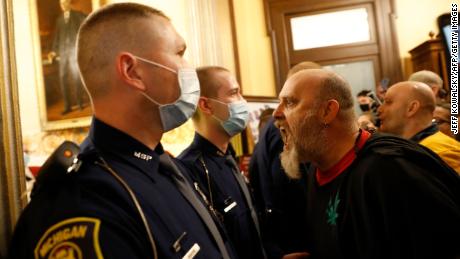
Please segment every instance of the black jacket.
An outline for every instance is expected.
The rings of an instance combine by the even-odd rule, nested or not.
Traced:
[[[452,258],[460,254],[460,177],[434,153],[420,145],[400,138],[376,134],[368,140],[353,162],[344,172],[331,182],[322,186],[318,186],[313,172],[309,175],[308,202],[309,248],[314,258]],[[326,220],[337,216],[336,225]]]

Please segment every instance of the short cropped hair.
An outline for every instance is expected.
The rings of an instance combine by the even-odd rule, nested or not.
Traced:
[[[151,7],[134,3],[118,3],[105,6],[97,10],[89,15],[82,24],[79,31],[77,41],[77,56],[78,64],[82,78],[86,88],[92,97],[103,94],[109,88],[102,82],[97,82],[95,86],[88,86],[87,82],[91,77],[94,81],[94,76],[98,74],[103,73],[115,56],[119,50],[133,51],[133,49],[142,49],[142,41],[138,41],[141,34],[131,22],[142,19],[146,19],[154,17],[162,17],[170,20],[163,12]]]
[[[216,66],[205,66],[197,68],[197,73],[200,84],[200,95],[206,97],[213,98],[217,98],[219,88],[221,87],[220,83],[217,79],[217,74],[223,72],[231,72],[227,69],[222,67]],[[192,118],[194,122],[199,122],[202,116],[198,108]]]
[[[288,78],[297,72],[307,69],[320,69],[323,67],[317,63],[310,61],[304,61],[297,64],[291,68],[290,69],[288,72],[287,76]]]
[[[443,83],[443,81],[441,77],[437,74],[431,71],[426,70],[422,70],[412,74],[409,78],[408,81],[412,81],[421,82],[426,84],[431,87],[433,85],[437,85],[441,87],[442,87]]]
[[[216,75],[220,72],[231,72],[227,69],[222,67],[216,66],[204,66],[206,67],[201,67],[197,69],[197,73],[200,84],[201,96],[214,98],[217,97],[217,94],[220,87],[220,83],[216,80]]]

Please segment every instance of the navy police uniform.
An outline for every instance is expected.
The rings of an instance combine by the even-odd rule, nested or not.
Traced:
[[[226,154],[222,153],[216,146],[200,135],[197,132],[192,143],[179,157],[189,170],[190,176],[194,183],[194,187],[223,223],[240,259],[241,258],[265,258],[265,253],[261,242],[257,217],[256,212],[252,205],[252,197],[235,162],[233,149],[230,144]]]
[[[88,137],[83,144],[79,158],[83,161],[79,169],[67,174],[63,174],[57,183],[36,194],[21,216],[10,247],[10,258],[56,258],[60,256],[73,256],[77,258],[153,258],[152,246],[148,236],[148,228],[152,234],[159,258],[236,258],[224,234],[225,230],[215,221],[170,157],[163,152],[161,144],[152,150],[126,134],[106,124],[98,119],[94,119]],[[144,227],[142,217],[129,193],[116,178],[97,162],[104,160],[129,187],[139,202],[149,227]]]
[[[289,179],[282,168],[279,156],[283,149],[284,144],[281,137],[279,130],[274,124],[274,120],[272,117],[267,123],[260,135],[259,139],[252,156],[249,169],[250,175],[250,182],[253,189],[256,207],[261,216],[261,221],[262,235],[269,258],[280,258],[285,254],[295,252],[306,251],[307,230],[306,221],[306,168],[302,165],[302,178],[298,180]]]

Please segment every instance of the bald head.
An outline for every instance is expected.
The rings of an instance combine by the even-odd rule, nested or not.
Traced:
[[[162,32],[162,23],[169,22],[169,19],[160,11],[150,7],[133,3],[121,3],[108,5],[96,11],[88,16],[81,26],[77,40],[77,57],[79,67],[83,81],[92,98],[105,94],[108,90],[110,69],[114,69],[113,64],[117,54],[121,51],[126,51],[141,56],[148,50],[154,48],[155,41]],[[153,27],[152,24],[159,24]]]
[[[430,87],[426,84],[421,82],[408,81],[404,81],[396,84],[389,88],[387,94],[396,95],[400,96],[400,100],[407,102],[414,101],[418,101],[420,104],[419,112],[431,115],[435,108],[436,102],[434,94]]]
[[[385,96],[384,102],[379,108],[379,117],[381,122],[380,131],[397,135],[408,139],[427,127],[431,124],[433,111],[435,107],[435,98],[433,93],[429,86],[420,82],[406,81],[395,84],[389,88]]]
[[[291,171],[292,177],[298,175],[294,169],[298,167],[296,160],[313,162],[318,168],[327,169],[338,161],[330,155],[332,151],[340,153],[345,150],[349,150],[354,141],[354,135],[358,129],[353,107],[353,99],[350,86],[342,77],[331,71],[320,69],[308,69],[297,72],[287,80],[279,96],[280,103],[273,114],[282,136],[285,144],[281,160],[283,166],[287,172]],[[290,168],[290,164],[296,167]]]
[[[310,61],[305,61],[297,64],[290,69],[287,76],[288,78],[292,76],[294,74],[302,70],[311,69],[319,69],[323,68],[317,63]]]
[[[339,103],[341,111],[348,111],[353,109],[353,98],[351,92],[351,88],[347,82],[340,76],[334,72],[322,69],[309,69],[300,71],[287,80],[286,85],[290,85],[295,88],[304,89],[303,95],[313,96],[317,102],[323,102],[332,99],[336,100]]]

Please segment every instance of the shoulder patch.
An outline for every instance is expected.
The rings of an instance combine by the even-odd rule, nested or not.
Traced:
[[[76,217],[61,221],[47,229],[44,235],[40,239],[34,250],[34,255],[35,259],[44,258],[54,259],[63,258],[73,258],[77,259],[88,258],[103,258],[100,248],[99,239],[100,220],[95,218],[83,217]]]

